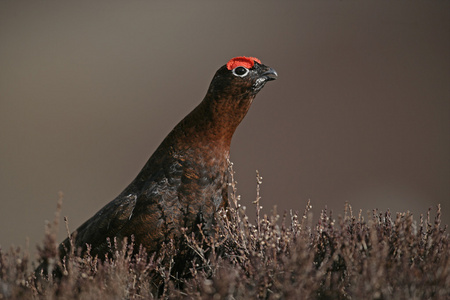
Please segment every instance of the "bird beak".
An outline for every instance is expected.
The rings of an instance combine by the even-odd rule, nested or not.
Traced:
[[[266,82],[271,81],[277,79],[278,75],[276,71],[273,69],[269,67],[265,66],[263,66],[265,70],[256,80],[253,86],[254,92],[257,92],[263,88]]]
[[[265,81],[269,81],[276,80],[278,76],[277,72],[272,68],[268,67],[270,68],[260,76],[259,79],[263,79]]]

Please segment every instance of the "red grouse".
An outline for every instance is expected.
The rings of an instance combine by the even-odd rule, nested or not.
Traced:
[[[74,233],[74,247],[86,251],[87,245],[91,245],[91,254],[103,258],[109,249],[107,239],[116,237],[120,240],[133,235],[136,246],[142,245],[150,253],[157,251],[162,242],[172,239],[179,240],[182,234],[181,228],[186,228],[191,233],[201,223],[206,232],[213,227],[215,214],[219,208],[227,206],[227,173],[230,145],[233,134],[249,109],[255,96],[264,86],[266,82],[278,78],[275,70],[261,63],[259,59],[251,57],[235,57],[217,71],[202,102],[175,127],[162,142],[137,176],[123,192],[78,228]],[[70,242],[67,238],[59,247],[62,258],[70,247]]]

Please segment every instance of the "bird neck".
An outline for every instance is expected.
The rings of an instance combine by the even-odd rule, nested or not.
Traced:
[[[129,193],[141,189],[146,181],[153,176],[160,175],[164,163],[176,167],[186,167],[183,165],[200,166],[205,169],[207,166],[215,166],[220,169],[212,172],[212,174],[225,173],[228,165],[227,160],[229,157],[231,139],[237,127],[246,114],[253,99],[247,99],[240,104],[236,102],[236,99],[228,98],[212,99],[207,97],[189,114],[181,121],[180,121],[164,140],[147,162],[144,167],[133,182],[123,193]]]
[[[215,99],[211,99],[213,96],[208,93],[204,100],[188,115],[172,130],[179,136],[183,136],[182,141],[183,144],[189,144],[200,147],[204,146],[210,148],[216,147],[220,151],[229,151],[232,137],[236,129],[247,113],[253,99],[253,97],[249,98],[237,99],[234,97]]]

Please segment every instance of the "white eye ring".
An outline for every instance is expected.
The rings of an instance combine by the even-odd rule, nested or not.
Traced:
[[[241,66],[239,66],[235,68],[232,71],[233,75],[240,77],[244,77],[249,74],[249,69],[246,68]]]

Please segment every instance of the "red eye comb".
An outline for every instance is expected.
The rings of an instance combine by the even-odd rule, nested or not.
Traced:
[[[235,68],[240,66],[244,67],[248,69],[252,68],[254,66],[254,62],[257,62],[261,64],[261,61],[258,59],[254,57],[248,57],[242,56],[240,57],[236,57],[231,59],[226,65],[228,70],[231,70]]]

